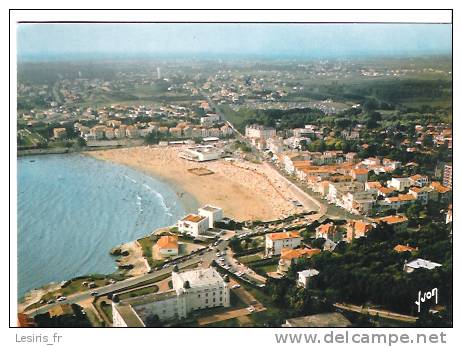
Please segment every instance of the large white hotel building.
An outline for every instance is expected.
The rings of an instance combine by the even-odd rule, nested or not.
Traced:
[[[214,268],[210,267],[206,269],[197,269],[181,273],[177,272],[172,272],[172,279],[173,289],[165,292],[145,295],[137,298],[133,298],[117,302],[113,302],[113,327],[134,327],[145,326],[146,318],[156,315],[161,321],[178,320],[186,318],[192,311],[220,306],[226,307],[230,307],[230,296],[229,285]]]

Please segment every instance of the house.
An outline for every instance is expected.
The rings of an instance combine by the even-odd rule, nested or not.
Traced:
[[[298,272],[297,271],[298,276],[297,281],[297,285],[304,287],[302,288],[307,288],[309,287],[313,277],[317,276],[320,272],[315,269],[308,269]]]
[[[396,190],[400,191],[400,192],[405,190],[405,189],[410,187],[412,185],[412,181],[408,178],[406,177],[402,178],[398,178],[394,177],[392,179],[387,182],[387,186]]]
[[[380,165],[381,164],[381,160],[378,158],[371,157],[369,158],[364,159],[361,163],[362,164],[366,167],[368,168],[372,168]],[[364,147],[362,148],[366,148],[370,147],[366,144],[364,144],[368,146]]]
[[[413,195],[416,200],[422,204],[427,204],[428,200],[428,191],[425,189],[417,187],[411,187],[409,190],[409,194]]]
[[[401,167],[402,165],[403,164],[399,161],[392,160],[387,158],[384,158],[382,161],[382,165],[386,168],[391,168],[389,169],[394,170]]]
[[[356,238],[365,237],[367,233],[373,229],[373,224],[358,220],[350,220],[347,222],[347,226],[346,228],[347,232],[347,236],[346,238],[347,242],[351,242],[352,240]]]
[[[380,188],[382,188],[382,184],[380,182],[376,181],[371,181],[369,182],[365,182],[365,190],[367,191],[378,192],[376,191]]]
[[[411,182],[411,185],[419,187],[423,187],[427,185],[428,183],[428,176],[418,174],[416,175],[410,176],[409,178]]]
[[[209,228],[213,228],[215,222],[219,222],[222,221],[223,217],[223,209],[210,205],[206,205],[203,207],[198,209],[198,214],[201,216],[207,217],[209,221]]]
[[[376,226],[381,223],[385,223],[391,226],[396,230],[403,230],[407,227],[408,219],[406,216],[400,215],[392,215],[388,216],[374,219],[373,221],[375,225]]]
[[[139,297],[131,298],[119,301],[115,300],[112,305],[113,327],[144,327],[148,318],[156,315],[162,321],[178,320],[187,318],[192,312],[197,310],[222,306],[223,307],[230,307],[230,298],[229,285],[214,268],[210,267],[205,269],[201,268],[180,273],[176,271],[172,271],[172,289],[164,292],[148,294]]]
[[[266,256],[272,256],[281,254],[282,248],[287,248],[292,249],[300,246],[302,238],[299,232],[293,231],[287,232],[282,232],[266,234],[265,239],[265,252]]]
[[[361,182],[367,182],[368,174],[369,170],[364,168],[358,168],[351,170],[350,174],[353,178],[355,180]]]
[[[452,197],[451,190],[450,188],[443,185],[439,182],[431,182],[431,185],[430,185],[433,189],[438,195],[438,199],[444,201],[449,201],[451,198]]]
[[[381,188],[377,188],[377,196],[389,197],[392,193],[396,191],[394,188],[388,187],[379,187]]]
[[[326,251],[333,252],[338,244],[338,241],[337,243],[329,239],[326,239],[325,243],[324,241],[323,250]]]
[[[53,137],[56,139],[61,139],[65,137],[67,133],[67,132],[66,128],[54,128],[53,131]]]
[[[161,236],[159,240],[158,240],[156,244],[159,252],[163,257],[176,256],[178,255],[178,240],[177,236],[172,236],[169,235],[165,236]]]
[[[345,157],[347,162],[349,163],[353,163],[353,164],[357,162],[358,160],[358,154],[354,152],[350,152],[345,155]]]
[[[128,125],[126,129],[126,136],[129,138],[138,138],[139,136],[139,131],[137,127],[133,125]]]
[[[443,265],[440,264],[419,258],[409,262],[406,261],[403,267],[403,270],[408,273],[411,273],[417,269],[423,268],[424,269],[432,270]]]
[[[411,203],[416,201],[418,199],[412,194],[399,194],[398,196],[394,197],[389,197],[385,198],[384,202],[391,208],[393,209],[397,209],[401,207],[402,206],[407,205]]]
[[[293,318],[287,319],[285,323],[281,327],[307,328],[346,328],[352,326],[351,322],[340,313],[335,312],[333,313],[325,313]]]
[[[279,259],[277,273],[283,274],[287,272],[292,263],[297,263],[298,259],[303,258],[311,258],[311,256],[318,254],[322,251],[316,248],[302,248],[298,249],[284,248],[281,251],[280,261]]]
[[[320,238],[329,239],[335,242],[341,240],[342,236],[340,232],[338,231],[338,227],[332,223],[327,223],[329,224],[323,224],[317,227],[315,236],[316,238]]]
[[[196,237],[204,233],[208,230],[209,226],[209,222],[208,218],[200,215],[190,214],[178,221],[178,230],[183,233]]]
[[[419,249],[416,247],[412,247],[408,245],[403,245],[399,244],[394,247],[394,251],[398,252],[399,253],[406,252],[410,252],[412,253],[417,251]]]

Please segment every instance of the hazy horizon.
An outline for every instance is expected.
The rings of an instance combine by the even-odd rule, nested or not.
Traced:
[[[35,23],[37,24],[18,24],[17,37],[17,59],[24,62],[39,61],[63,61],[76,60],[178,58],[205,59],[243,59],[247,58],[268,59],[302,59],[390,57],[403,57],[448,55],[452,54],[452,24],[278,24],[185,23],[99,23],[65,24]]]

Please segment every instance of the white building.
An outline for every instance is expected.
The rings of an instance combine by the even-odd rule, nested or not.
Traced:
[[[113,327],[122,327],[145,326],[146,319],[155,315],[162,321],[177,320],[187,318],[190,313],[196,310],[221,306],[226,307],[230,307],[230,297],[229,286],[214,268],[209,268],[205,269],[197,269],[181,273],[176,272],[172,272],[172,283],[173,289],[165,292],[150,294],[137,298],[128,299],[117,303],[113,303]]]
[[[209,221],[208,217],[203,216],[194,214],[190,214],[177,222],[179,232],[187,234],[196,237],[204,233],[208,230],[209,226]]]
[[[409,262],[405,262],[403,269],[405,272],[410,273],[417,269],[422,268],[430,270],[432,270],[438,267],[439,267],[443,266],[441,264],[426,260],[419,258]]]
[[[297,283],[298,285],[303,287],[306,288],[309,286],[309,283],[313,277],[317,276],[319,273],[320,272],[315,269],[309,269],[298,272],[297,271],[298,276]]]
[[[220,222],[223,218],[223,209],[211,205],[207,205],[203,207],[198,209],[198,213],[200,216],[207,217],[209,222],[209,228],[213,228],[215,222]]]
[[[387,181],[387,186],[396,190],[401,191],[405,190],[405,189],[410,187],[412,185],[412,181],[409,178],[405,177],[403,178],[393,178],[389,181]]]
[[[199,145],[195,147],[191,147],[181,152],[180,153],[180,157],[184,159],[194,161],[201,162],[215,160],[220,159],[222,152],[218,149],[212,145]]]
[[[209,126],[214,124],[220,122],[220,116],[216,114],[208,114],[205,116],[200,118],[200,121],[201,125],[205,125]]]
[[[245,131],[245,136],[249,138],[257,138],[266,140],[274,136],[276,136],[276,130],[273,128],[266,127],[261,125],[253,124],[254,125],[250,125],[246,126]]]
[[[299,232],[292,231],[288,232],[283,232],[266,234],[265,239],[265,252],[267,256],[280,255],[283,248],[288,248],[292,249],[296,247],[300,246],[302,238]]]

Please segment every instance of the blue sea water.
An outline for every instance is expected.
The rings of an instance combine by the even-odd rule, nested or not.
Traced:
[[[18,296],[21,297],[28,290],[39,287],[50,282],[57,282],[90,273],[110,273],[116,270],[114,259],[108,253],[111,248],[124,242],[130,241],[148,233],[157,227],[171,225],[185,213],[185,208],[172,188],[163,182],[127,167],[75,154],[65,155],[50,155],[18,158]]]

